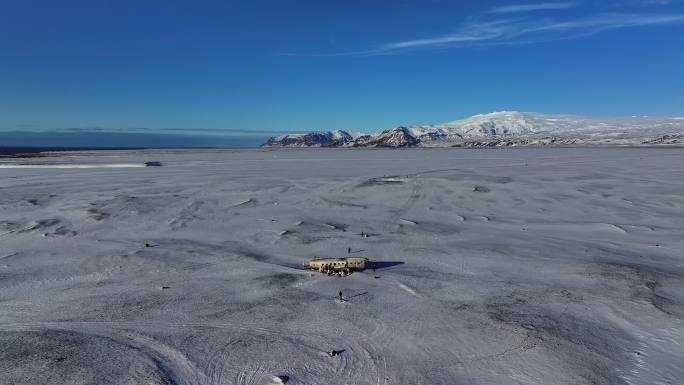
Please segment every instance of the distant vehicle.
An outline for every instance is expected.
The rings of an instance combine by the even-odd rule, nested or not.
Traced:
[[[161,167],[162,165],[162,163],[158,161],[147,161],[149,162],[145,162],[145,166],[148,167]]]
[[[321,258],[315,257],[308,262],[308,267],[309,269],[330,275],[337,274],[342,276],[351,274],[354,271],[363,271],[366,267],[367,262],[368,264],[368,259],[364,257],[333,258]]]

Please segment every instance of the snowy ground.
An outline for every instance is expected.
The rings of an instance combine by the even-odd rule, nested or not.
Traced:
[[[0,384],[274,384],[278,375],[292,384],[677,384],[684,376],[684,151],[673,149],[611,149],[425,150],[278,150],[102,152],[50,158],[1,160],[6,163],[99,165],[103,168],[0,168]],[[320,275],[297,268],[313,256],[344,256],[348,249],[382,263],[375,276],[371,271],[340,278]],[[137,165],[161,160],[163,167],[118,168],[105,165]],[[325,355],[331,349],[344,351],[336,358]],[[348,301],[334,300],[340,289]]]

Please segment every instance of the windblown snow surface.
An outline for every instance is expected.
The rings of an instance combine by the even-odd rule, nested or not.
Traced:
[[[674,149],[626,149],[386,150],[281,150],[92,152],[30,161],[52,164],[139,164],[159,160],[164,167],[130,168],[0,168],[0,384],[682,384],[684,366],[684,152]],[[344,256],[348,250],[378,262],[378,269],[338,279],[300,269],[311,256]],[[333,349],[342,352],[333,358],[325,354]],[[25,160],[4,160],[2,164],[17,164]],[[346,301],[335,300],[341,289]]]

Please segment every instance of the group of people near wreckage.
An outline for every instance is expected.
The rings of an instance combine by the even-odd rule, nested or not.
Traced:
[[[323,267],[321,271],[323,273],[329,275],[327,276],[337,275],[340,277],[344,277],[349,275],[352,274],[352,270],[348,268],[345,268],[337,269],[331,266],[327,266],[329,267]]]

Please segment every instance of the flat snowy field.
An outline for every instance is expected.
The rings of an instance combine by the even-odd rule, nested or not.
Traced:
[[[254,150],[94,152],[47,158],[1,160],[2,164],[51,164],[51,168],[0,168],[0,384],[273,384],[283,381],[294,384],[682,384],[684,379],[684,151],[677,149],[612,149],[420,150]],[[345,256],[348,250],[381,263],[376,273],[365,271],[341,279],[300,269],[312,256]],[[158,160],[163,167],[131,167]],[[325,354],[333,349],[343,352],[334,358]],[[335,300],[341,289],[346,301]]]

